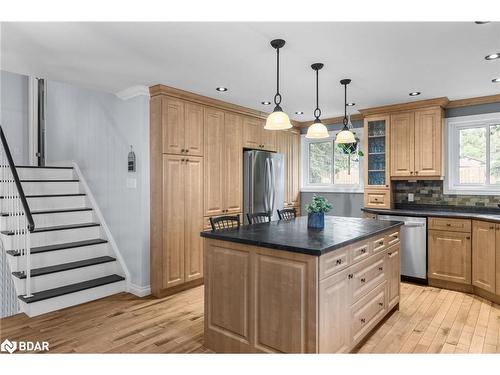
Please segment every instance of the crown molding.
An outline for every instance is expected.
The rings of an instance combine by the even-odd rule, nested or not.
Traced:
[[[120,91],[114,94],[118,97],[123,100],[128,100],[135,97],[140,96],[145,96],[149,97],[150,95],[149,88],[146,86],[140,85],[136,85]]]
[[[447,108],[456,108],[475,105],[487,104],[496,103],[500,103],[500,94],[496,94],[498,95],[493,95],[463,99],[455,100],[451,100],[446,107]]]
[[[394,112],[414,110],[426,107],[438,107],[446,108],[450,100],[446,97],[439,97],[441,98],[436,98],[405,103],[375,107],[364,109],[360,109],[359,111],[364,117],[377,114],[389,113]]]

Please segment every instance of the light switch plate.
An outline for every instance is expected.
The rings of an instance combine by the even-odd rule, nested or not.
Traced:
[[[414,202],[414,193],[408,193],[408,202]]]
[[[127,188],[136,189],[137,187],[137,179],[135,178],[127,178],[126,184]]]

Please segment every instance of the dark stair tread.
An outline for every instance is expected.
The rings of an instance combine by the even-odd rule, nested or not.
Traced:
[[[31,277],[35,277],[54,273],[59,272],[71,270],[106,263],[116,261],[116,258],[109,256],[102,256],[100,257],[92,258],[78,261],[60,264],[44,267],[39,268],[35,268],[31,270]],[[11,272],[14,276],[20,279],[25,279],[26,275],[21,272]]]
[[[55,226],[47,227],[35,228],[32,233],[44,232],[62,230],[74,229],[91,227],[100,226],[100,223],[91,222],[91,223],[72,224],[66,225]],[[2,231],[1,233],[5,235],[12,235],[15,233],[12,231]]]
[[[73,169],[73,167],[67,166],[32,166],[16,165],[16,168],[22,168],[41,169]]]
[[[115,274],[111,275],[86,281],[68,285],[61,287],[46,290],[34,293],[32,297],[27,297],[20,295],[18,297],[20,300],[26,303],[32,303],[73,293],[109,284],[125,280],[125,278],[118,275]]]
[[[76,179],[30,179],[26,180],[20,180],[20,182],[77,182],[80,180]]]
[[[67,197],[80,196],[84,196],[87,194],[83,193],[67,193],[63,194],[48,194],[30,195],[26,195],[26,198],[42,198],[61,197]],[[5,198],[4,196],[0,196],[0,199],[4,199]]]
[[[93,209],[89,207],[84,207],[82,208],[71,208],[59,209],[43,210],[39,210],[31,211],[31,215],[44,214],[65,213],[69,212],[90,211]],[[1,213],[1,216],[9,216],[9,214],[7,213]]]
[[[35,247],[31,248],[30,254],[34,254],[41,253],[60,250],[74,248],[89,246],[107,243],[109,241],[102,239],[98,238],[98,239],[85,240],[81,241],[71,242],[54,245],[50,245]],[[12,256],[19,256],[18,252],[14,250],[8,250],[7,253]]]

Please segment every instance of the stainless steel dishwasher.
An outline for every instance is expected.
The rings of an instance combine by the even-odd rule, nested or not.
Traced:
[[[400,255],[401,263],[401,275],[406,279],[410,281],[422,282],[426,283],[427,281],[427,220],[425,217],[411,217],[391,215],[378,215],[379,220],[403,221],[405,225],[401,227],[400,241],[401,251]]]

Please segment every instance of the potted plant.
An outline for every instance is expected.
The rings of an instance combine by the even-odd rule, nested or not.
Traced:
[[[316,229],[324,229],[324,214],[329,211],[332,207],[331,203],[325,198],[321,196],[314,195],[311,203],[307,206],[308,218],[308,227]]]

